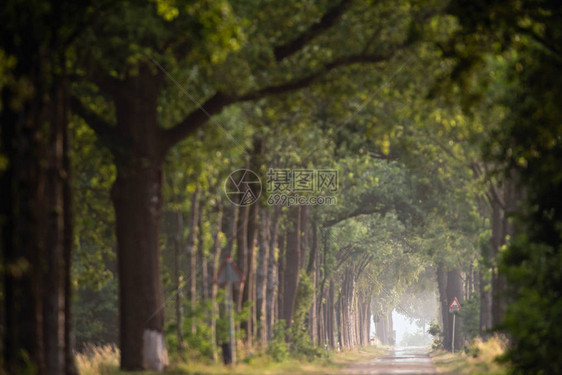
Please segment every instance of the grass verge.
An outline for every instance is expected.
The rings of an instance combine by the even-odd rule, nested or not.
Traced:
[[[355,362],[367,361],[386,353],[389,348],[370,346],[358,350],[343,352],[331,352],[328,357],[319,358],[311,362],[294,358],[290,358],[282,362],[276,362],[266,355],[256,356],[247,361],[242,360],[235,366],[225,366],[221,364],[207,363],[200,361],[192,361],[181,363],[172,363],[163,374],[184,375],[272,375],[297,374],[337,374],[339,370]],[[131,375],[136,373],[119,371],[119,351],[113,346],[104,346],[102,347],[90,347],[83,354],[77,354],[77,363],[80,375],[119,375],[124,374]],[[147,375],[156,374],[151,372],[139,372],[138,374]]]
[[[504,353],[506,345],[505,340],[495,336],[486,341],[479,338],[474,340],[463,350],[454,354],[444,350],[434,350],[429,354],[439,373],[447,374],[462,375],[468,374],[473,375],[481,374],[504,375],[508,374],[507,368],[502,364],[496,363],[495,358]]]

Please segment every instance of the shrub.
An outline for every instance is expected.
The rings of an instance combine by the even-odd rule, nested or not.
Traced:
[[[279,322],[275,323],[273,330],[273,340],[269,344],[267,351],[267,354],[271,356],[276,362],[282,362],[289,358],[289,353],[288,346],[285,340],[287,332],[285,326],[286,324],[284,320],[280,320]]]

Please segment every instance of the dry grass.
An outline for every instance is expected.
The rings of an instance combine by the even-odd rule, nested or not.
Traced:
[[[505,367],[494,360],[500,355],[503,354],[506,348],[506,340],[497,336],[495,336],[484,342],[481,338],[474,339],[469,345],[467,352],[463,351],[453,354],[443,350],[436,350],[431,353],[432,359],[437,368],[439,373],[464,375],[465,374],[491,374],[500,375],[508,373]]]
[[[119,367],[119,349],[114,345],[97,346],[89,345],[84,351],[84,352],[76,354],[76,361],[79,373],[82,375],[106,375],[115,374]]]

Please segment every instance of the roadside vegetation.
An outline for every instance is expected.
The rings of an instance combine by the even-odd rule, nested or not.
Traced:
[[[214,363],[210,361],[186,361],[176,363],[165,371],[166,374],[191,375],[201,374],[218,375],[225,374],[240,375],[244,374],[267,375],[300,374],[324,374],[335,373],[340,369],[356,362],[371,360],[387,352],[390,348],[382,346],[369,346],[359,349],[341,352],[326,352],[323,356],[310,361],[304,358],[293,357],[277,360],[268,353],[259,353],[250,356],[249,353],[245,353],[245,358],[235,366],[224,366],[220,363]],[[77,354],[77,364],[80,375],[108,375],[131,374],[130,372],[123,372],[119,370],[119,349],[110,344],[102,346],[88,346],[83,353]],[[151,374],[149,371],[142,374]]]
[[[495,336],[487,340],[477,338],[473,340],[461,350],[455,353],[448,352],[442,349],[435,349],[429,354],[439,373],[455,375],[473,374],[475,375],[480,374],[501,375],[508,374],[508,369],[506,365],[501,363],[499,359],[505,354],[507,343],[506,339],[499,336]]]

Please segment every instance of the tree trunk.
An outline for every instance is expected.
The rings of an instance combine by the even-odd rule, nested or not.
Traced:
[[[242,305],[248,305],[250,312],[248,320],[242,321],[241,324],[241,328],[247,332],[247,344],[250,349],[253,345],[253,338],[255,334],[256,316],[256,298],[255,294],[256,290],[256,252],[257,232],[258,204],[253,204],[248,208],[247,242],[245,271],[246,283],[243,290],[242,299]]]
[[[292,209],[291,219],[292,223],[292,228],[287,235],[287,243],[286,245],[283,278],[283,304],[280,306],[281,318],[285,320],[288,329],[292,324],[292,320],[295,304],[296,295],[298,283],[299,269],[301,263],[300,258],[301,253],[300,248],[300,241],[301,237],[299,231],[301,227],[301,208],[299,206]]]
[[[186,281],[188,284],[188,295],[190,303],[190,309],[189,314],[191,318],[191,330],[192,334],[196,334],[197,324],[195,317],[195,313],[197,301],[197,256],[200,208],[199,195],[200,197],[200,188],[197,186],[192,196],[190,208],[191,212],[189,224],[189,232],[187,241],[188,272]]]
[[[285,257],[287,242],[287,234],[286,232],[282,235],[279,249],[279,253],[277,265],[278,265],[277,270],[278,282],[277,307],[276,311],[277,319],[280,320],[284,319],[283,313],[284,299],[285,295],[284,290],[285,284],[284,280],[285,272]]]
[[[299,231],[300,239],[300,254],[299,258],[300,260],[299,269],[303,269],[303,268],[307,267],[306,259],[306,254],[308,247],[308,240],[309,228],[308,224],[309,220],[309,214],[310,210],[308,205],[303,205],[305,206],[300,207],[300,227]]]
[[[68,83],[65,76],[57,78],[62,83],[61,90],[59,96],[61,103],[59,115],[63,123],[61,130],[63,133],[63,162],[62,166],[65,173],[63,178],[64,244],[64,273],[65,295],[65,307],[64,311],[65,321],[65,375],[78,375],[78,371],[76,365],[74,356],[75,340],[73,325],[74,323],[73,319],[72,298],[73,292],[71,276],[72,276],[72,250],[74,241],[73,224],[73,214],[71,177],[72,173],[70,157],[70,148],[71,142],[68,130],[68,122],[69,100],[67,91]]]
[[[126,89],[113,91],[120,143],[112,148],[117,168],[117,177],[112,189],[112,198],[115,209],[118,264],[119,277],[121,366],[123,370],[140,370],[145,368],[160,371],[166,366],[168,362],[163,333],[164,323],[164,304],[159,262],[159,237],[162,202],[161,190],[162,180],[162,167],[165,151],[160,143],[160,128],[157,121],[157,92],[154,88],[161,83],[161,76],[154,76],[147,67],[140,70],[138,76],[128,78],[124,83]]]
[[[318,345],[318,335],[317,312],[317,294],[319,282],[318,283],[317,266],[317,245],[318,247],[317,230],[318,230],[315,220],[312,223],[312,242],[309,254],[309,258],[307,268],[307,274],[312,277],[313,289],[313,294],[312,303],[309,314],[309,323],[311,340],[314,345]]]
[[[181,252],[183,241],[183,216],[181,210],[176,210],[176,233],[174,245],[174,271],[175,293],[176,332],[177,344],[177,349],[180,356],[182,355],[183,347],[182,319],[183,315],[182,302],[182,282],[180,274],[181,266]]]
[[[273,328],[277,317],[276,313],[277,305],[277,296],[279,283],[278,274],[277,276],[278,268],[279,246],[278,239],[281,210],[279,206],[275,206],[270,227],[271,231],[267,269],[268,271],[267,276],[266,297],[265,306],[266,304],[267,338],[268,341],[273,338]]]
[[[113,188],[112,195],[115,208],[117,233],[119,274],[121,345],[121,367],[125,370],[139,370],[146,368],[161,371],[167,363],[167,355],[165,351],[163,331],[164,321],[163,298],[159,262],[159,227],[161,208],[161,166],[133,167],[130,163],[118,163],[118,175]]]
[[[328,340],[330,347],[335,348],[337,347],[336,327],[335,310],[335,290],[334,283],[333,279],[330,279],[328,290],[328,300],[326,306],[327,315],[326,313],[327,320]]]
[[[259,250],[258,255],[257,276],[256,283],[256,297],[257,319],[259,330],[258,339],[263,346],[267,343],[267,334],[268,330],[267,323],[267,310],[266,301],[268,268],[270,252],[269,246],[270,246],[269,232],[270,218],[270,212],[265,210],[261,210],[260,219],[260,225],[258,247]]]
[[[237,229],[237,243],[236,256],[235,260],[238,267],[244,276],[247,277],[248,245],[248,229],[249,206],[239,207],[239,215]],[[235,284],[233,288],[233,297],[237,311],[240,312],[242,308],[244,287],[245,288],[247,283],[242,283],[238,284]]]
[[[213,246],[214,252],[211,264],[210,274],[212,279],[216,278],[221,257],[221,247],[220,242],[222,227],[222,216],[223,209],[220,197],[217,200],[218,213],[217,214],[217,224]],[[217,301],[217,285],[213,282],[211,286],[211,304],[212,308],[210,324],[211,330],[211,337],[213,352],[213,361],[217,361],[216,323],[219,312]]]
[[[5,305],[4,358],[2,365],[6,372],[13,374],[23,373],[33,366],[38,374],[76,374],[72,353],[72,339],[70,309],[71,298],[70,271],[71,247],[72,241],[69,149],[67,119],[67,83],[64,74],[64,59],[48,62],[39,49],[39,45],[25,45],[27,55],[21,55],[14,72],[15,78],[26,77],[33,86],[33,96],[25,101],[21,110],[15,109],[10,104],[15,93],[6,86],[1,93],[4,106],[0,112],[2,127],[3,154],[8,158],[7,170],[3,172],[1,181],[2,245],[4,268],[4,300]],[[62,76],[52,75],[46,70],[50,63],[62,70]]]
[[[486,337],[490,335],[490,331],[492,327],[492,295],[490,289],[490,282],[488,279],[487,274],[491,271],[483,263],[480,267],[478,274],[480,299],[480,321],[479,332],[482,337]]]
[[[208,275],[207,258],[206,250],[204,247],[203,235],[204,237],[203,228],[203,216],[205,216],[202,208],[202,212],[199,216],[198,227],[198,244],[197,248],[199,255],[199,261],[200,263],[199,268],[201,271],[200,276],[201,301],[206,302],[209,298],[210,294],[208,289],[209,285]]]
[[[444,349],[451,350],[451,332],[452,320],[450,324],[448,307],[450,302],[447,293],[447,272],[446,272],[443,264],[439,262],[437,269],[437,279],[439,294],[440,308],[442,320],[443,341]]]

